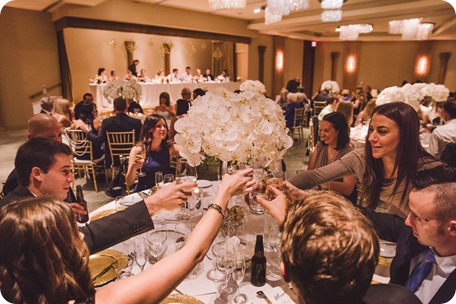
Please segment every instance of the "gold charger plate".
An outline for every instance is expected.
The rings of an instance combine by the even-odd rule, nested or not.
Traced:
[[[191,296],[186,295],[182,294],[171,294],[160,303],[163,304],[203,304],[203,302]]]
[[[128,257],[122,253],[115,250],[108,249],[95,254],[90,256],[89,264],[89,268],[92,278],[94,278],[102,272],[106,270],[107,267],[110,267],[105,273],[94,280],[93,283],[95,287],[101,286],[115,279],[117,275],[118,270],[122,269],[126,267],[128,261]]]
[[[97,213],[93,215],[90,219],[92,221],[94,221],[107,216],[112,214],[116,212],[116,210],[114,209],[109,209]]]

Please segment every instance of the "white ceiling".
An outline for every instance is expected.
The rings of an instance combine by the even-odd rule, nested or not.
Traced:
[[[276,35],[299,39],[326,41],[338,40],[338,33],[334,32],[338,26],[356,23],[371,23],[374,27],[374,31],[369,34],[361,34],[358,40],[372,41],[395,40],[401,40],[400,36],[388,34],[388,21],[395,20],[422,17],[424,22],[435,22],[434,31],[431,39],[446,40],[456,40],[456,18],[454,9],[450,4],[442,0],[348,0],[343,6],[343,17],[341,22],[333,23],[324,23],[320,21],[321,10],[319,0],[310,0],[310,7],[305,10],[291,13],[289,16],[285,16],[281,22],[268,25],[264,25],[264,10],[257,14],[253,13],[255,8],[260,8],[266,6],[266,0],[247,0],[247,6],[243,9],[231,9],[215,10],[210,7],[207,0],[124,0],[164,6],[247,20],[249,23],[248,28],[266,34]],[[43,11],[51,11],[67,4],[87,6],[95,6],[107,0],[15,0],[6,5],[12,7]]]

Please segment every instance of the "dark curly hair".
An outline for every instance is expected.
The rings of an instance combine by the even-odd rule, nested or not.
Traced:
[[[10,203],[0,208],[0,271],[1,293],[7,301],[14,303],[67,303],[71,300],[83,301],[93,296],[95,291],[91,281],[90,273],[88,268],[89,254],[88,248],[80,237],[78,227],[73,213],[69,205],[55,198],[43,196],[30,198]]]

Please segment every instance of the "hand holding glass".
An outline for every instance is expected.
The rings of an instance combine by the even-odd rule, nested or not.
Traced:
[[[136,153],[135,157],[140,160],[144,160],[146,156],[146,152],[147,152],[145,144],[141,143],[140,143],[135,146],[136,150]],[[146,175],[143,171],[142,173],[142,166],[138,169],[140,169],[138,173],[138,177],[143,177]]]

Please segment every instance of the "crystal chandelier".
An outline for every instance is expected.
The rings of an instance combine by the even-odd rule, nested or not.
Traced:
[[[326,10],[322,12],[321,17],[321,21],[324,22],[337,22],[341,20],[342,18],[342,10]]]
[[[306,9],[309,7],[309,0],[267,0],[267,6],[265,10],[265,24],[269,24],[271,23],[280,21],[282,18],[282,16],[289,15],[292,11],[296,11]]]
[[[340,9],[345,1],[343,0],[322,0],[321,3],[321,8],[326,10],[327,9]]]
[[[434,25],[433,23],[421,23],[422,18],[412,18],[414,19],[394,20],[389,22],[389,34],[402,34],[402,39],[413,40],[424,40],[428,39],[432,33]]]
[[[245,8],[246,4],[246,0],[209,0],[209,2],[210,6],[214,9],[222,9],[241,8]]]
[[[342,40],[356,40],[359,36],[359,34],[363,34],[372,32],[374,27],[370,24],[349,24],[351,25],[343,26],[341,26],[335,30],[339,32],[340,32],[339,37]]]
[[[266,6],[265,11],[265,24],[267,25],[269,24],[278,22],[282,20],[282,15],[280,14],[272,14],[268,6],[267,8]]]

